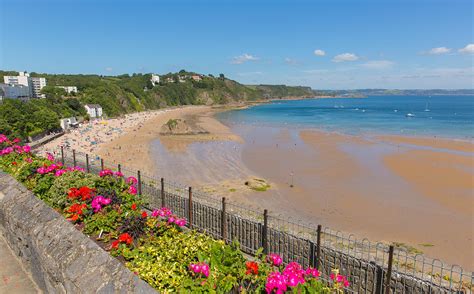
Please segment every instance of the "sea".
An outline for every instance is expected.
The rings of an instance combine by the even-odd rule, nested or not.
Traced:
[[[353,135],[371,135],[384,134],[429,137],[440,137],[470,140],[474,138],[474,96],[371,96],[367,98],[334,98],[294,100],[276,100],[270,103],[258,105],[247,109],[225,112],[218,114],[217,118],[227,124],[248,125],[291,128],[315,128],[327,131]]]

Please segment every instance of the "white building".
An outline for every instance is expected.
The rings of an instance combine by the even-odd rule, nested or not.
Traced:
[[[90,118],[98,118],[102,117],[103,113],[102,107],[100,105],[96,104],[87,104],[84,106]]]
[[[151,77],[151,82],[153,85],[154,86],[160,82],[160,76],[158,75],[152,74]]]
[[[69,94],[73,93],[77,93],[78,91],[76,86],[57,86],[57,88],[62,88]]]
[[[75,117],[72,117],[68,118],[60,119],[60,125],[63,130],[68,130],[68,129],[77,127],[79,124]]]
[[[47,97],[43,94],[41,94],[41,89],[46,86],[46,79],[41,77],[31,77],[30,80],[31,80],[31,84],[30,87],[32,90],[33,97],[38,98],[44,98]]]
[[[30,95],[32,97],[39,98],[43,98],[46,96],[43,94],[41,94],[41,90],[46,84],[46,79],[41,77],[30,77],[29,73],[25,72],[19,72],[19,76],[4,76],[4,83],[11,85],[21,85],[29,87]]]
[[[29,100],[30,94],[30,87],[19,84],[0,84],[0,97],[5,98],[20,99],[24,101],[25,101]]]

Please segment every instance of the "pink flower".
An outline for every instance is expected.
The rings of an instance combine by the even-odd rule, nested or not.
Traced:
[[[6,135],[2,134],[0,134],[0,144],[8,141],[8,139]]]
[[[271,263],[275,266],[279,266],[281,265],[283,261],[281,257],[277,254],[272,253],[267,256],[267,261]]]
[[[179,226],[180,227],[184,227],[186,225],[187,221],[187,220],[183,218],[184,219],[177,219],[175,220],[175,224]]]
[[[118,171],[113,174],[118,177],[123,177],[124,176],[122,172]]]
[[[31,151],[31,147],[27,145],[26,145],[24,146],[23,147],[23,152],[29,153]]]
[[[103,208],[101,207],[111,203],[111,199],[110,198],[106,198],[102,196],[96,196],[92,201],[91,206],[96,214],[98,212]]]
[[[54,156],[50,153],[46,153],[47,155],[47,159],[50,161],[54,161]]]
[[[114,173],[110,170],[109,169],[105,169],[101,171],[100,170],[99,175],[100,177],[111,176],[113,176]]]
[[[190,264],[189,267],[190,271],[191,271],[195,274],[200,274],[207,278],[209,276],[210,272],[210,268],[208,264],[204,262],[200,262],[195,264]]]
[[[58,177],[67,172],[66,170],[60,169],[61,170],[57,170],[55,173],[55,176]]]
[[[268,275],[265,287],[267,292],[268,293],[272,293],[273,290],[276,290],[276,293],[284,293],[287,289],[287,277],[278,272],[273,272]]]
[[[132,177],[128,177],[126,181],[128,184],[136,185],[138,182],[138,181],[135,177],[131,176]]]
[[[6,148],[0,151],[0,156],[5,155],[7,155],[14,151],[15,150],[11,147],[6,147]]]
[[[305,272],[305,275],[311,277],[318,278],[320,275],[319,271],[315,268],[308,267]]]
[[[134,186],[130,186],[128,192],[133,195],[136,195],[137,194],[137,190]]]
[[[24,160],[28,163],[32,163],[32,159],[29,157]]]

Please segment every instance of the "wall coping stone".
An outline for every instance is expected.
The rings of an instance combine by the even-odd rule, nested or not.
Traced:
[[[12,251],[18,256],[22,263],[40,289],[46,293],[158,293],[152,287],[129,270],[121,263],[84,234],[78,230],[61,215],[38,198],[34,194],[8,174],[0,170],[0,232],[4,237]]]

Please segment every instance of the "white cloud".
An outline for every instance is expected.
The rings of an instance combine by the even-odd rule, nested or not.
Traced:
[[[326,52],[320,49],[316,49],[314,52],[314,55],[319,56],[325,56],[326,53],[324,53]]]
[[[394,64],[394,62],[387,60],[372,60],[374,61],[369,61],[361,65],[362,66],[366,68],[373,69],[384,69],[391,68]]]
[[[437,48],[432,48],[432,49],[428,51],[428,54],[434,55],[438,55],[450,53],[451,51],[451,49],[446,47],[435,47]]]
[[[105,70],[109,72],[113,71],[113,68],[111,67],[106,67]]]
[[[474,54],[474,44],[470,44],[466,45],[464,48],[457,50],[461,53],[468,54]]]
[[[259,60],[259,58],[249,54],[245,53],[245,54],[238,56],[234,57],[231,61],[232,64],[242,64],[249,61],[254,61]]]
[[[337,63],[341,62],[350,61],[355,61],[359,59],[360,58],[356,55],[352,53],[345,53],[337,55],[332,59],[332,61]]]

